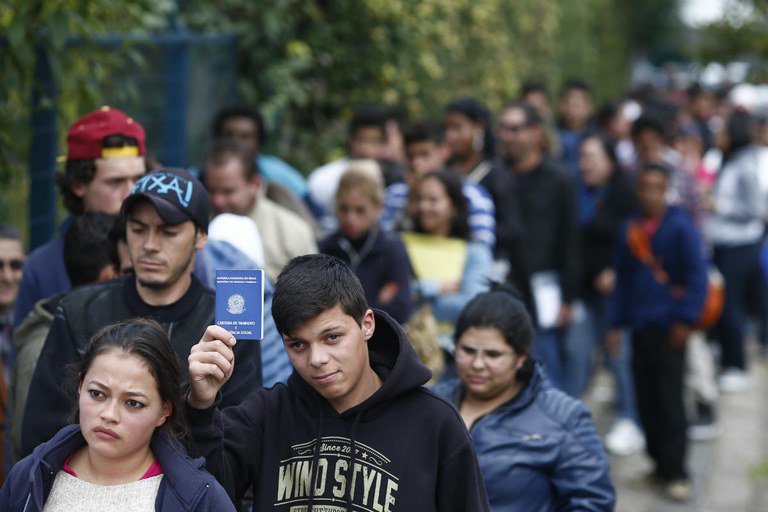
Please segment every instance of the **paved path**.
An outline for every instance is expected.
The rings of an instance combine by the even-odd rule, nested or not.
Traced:
[[[617,512],[768,512],[768,364],[764,360],[752,363],[750,373],[754,381],[752,388],[744,393],[721,395],[718,414],[723,431],[718,439],[706,442],[690,442],[688,463],[693,479],[694,497],[689,503],[679,504],[670,501],[653,488],[642,483],[642,477],[652,469],[651,462],[643,452],[625,457],[610,457],[611,473],[618,494]],[[597,401],[595,389],[610,385],[610,376],[602,373],[596,377],[592,393],[587,395],[585,401],[592,411],[598,431],[603,435],[609,430],[613,418],[608,406]]]

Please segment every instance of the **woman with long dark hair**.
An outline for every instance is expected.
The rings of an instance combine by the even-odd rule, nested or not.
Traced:
[[[182,376],[175,352],[163,328],[152,320],[134,319],[107,326],[93,336],[77,370],[73,383],[79,399],[71,418],[78,423],[63,428],[56,435],[14,466],[0,493],[0,510],[9,512],[35,510],[92,512],[105,510],[138,511],[203,511],[236,510],[224,490],[203,468],[204,460],[188,458],[180,440],[185,434]]]

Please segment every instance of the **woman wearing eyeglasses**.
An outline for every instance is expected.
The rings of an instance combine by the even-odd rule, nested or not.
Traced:
[[[610,479],[607,459],[589,412],[583,404],[551,386],[538,365],[529,355],[534,334],[532,323],[523,303],[508,290],[496,289],[476,296],[461,312],[455,330],[455,357],[458,379],[439,384],[433,390],[456,405],[471,435],[493,511],[611,511],[615,504],[615,493]]]

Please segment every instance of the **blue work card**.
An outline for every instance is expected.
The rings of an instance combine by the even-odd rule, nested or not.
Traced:
[[[263,336],[264,290],[264,271],[260,269],[216,269],[216,289],[215,324],[228,330],[239,340],[261,340]]]

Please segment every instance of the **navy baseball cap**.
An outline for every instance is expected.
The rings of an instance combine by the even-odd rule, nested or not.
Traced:
[[[130,194],[124,201],[121,208],[121,216],[125,219],[136,203],[143,199],[149,200],[155,207],[160,217],[169,225],[177,225],[192,219],[196,226],[207,232],[209,221],[210,208],[207,192],[201,182],[187,171],[179,168],[161,168],[146,175],[136,182]]]

